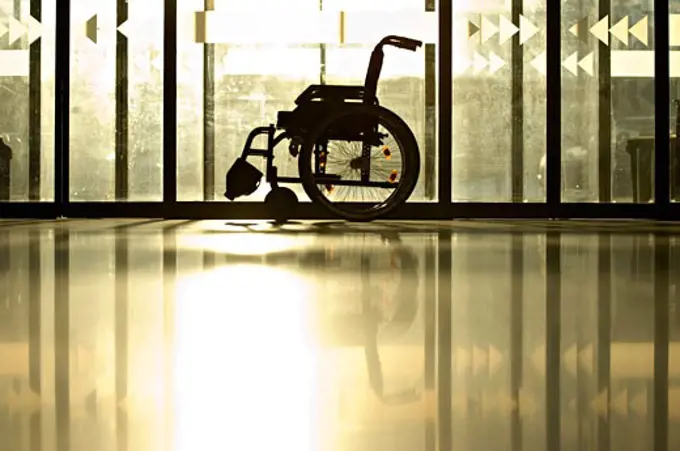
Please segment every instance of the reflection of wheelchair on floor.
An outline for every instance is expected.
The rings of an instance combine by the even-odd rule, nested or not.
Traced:
[[[386,377],[380,352],[381,345],[404,343],[410,330],[414,327],[420,307],[418,292],[420,281],[418,257],[411,248],[403,243],[398,233],[340,233],[329,230],[319,229],[322,246],[311,245],[303,250],[284,251],[261,255],[229,255],[229,264],[263,264],[269,267],[293,268],[304,274],[311,273],[315,274],[315,284],[319,293],[319,318],[322,323],[320,341],[325,346],[333,348],[363,348],[370,388],[380,403],[387,405],[407,405],[422,401],[422,380],[409,381],[402,387],[403,379],[394,382],[394,377]],[[409,354],[400,356],[408,362],[404,367],[410,367],[412,358]],[[336,248],[333,244],[342,239],[348,241]],[[361,274],[361,283],[355,283],[357,274]],[[351,284],[342,275],[349,275]],[[290,231],[294,236],[303,232]]]
[[[258,127],[250,133],[241,156],[227,173],[225,196],[230,200],[253,193],[259,187],[263,173],[247,161],[248,155],[261,156],[267,160],[266,180],[273,188],[264,200],[276,220],[288,219],[297,204],[297,197],[291,189],[280,187],[278,183],[301,183],[310,200],[321,205],[338,217],[354,221],[368,221],[383,217],[405,202],[412,193],[416,185],[420,169],[419,149],[413,132],[405,122],[393,112],[379,105],[376,92],[384,58],[383,46],[391,46],[416,51],[422,42],[403,37],[387,36],[373,50],[364,86],[310,85],[296,100],[297,107],[291,112],[279,112],[276,126]],[[299,177],[279,177],[274,162],[274,148],[284,140],[289,140],[289,153],[298,159]],[[262,135],[267,139],[267,149],[253,149],[253,142]],[[275,137],[277,129],[284,130]]]
[[[328,279],[331,285],[327,286],[322,282],[319,288],[323,292],[330,289],[341,302],[339,310],[327,316],[325,325],[326,343],[336,346],[363,346],[370,388],[380,402],[387,405],[404,405],[417,403],[422,400],[422,380],[407,382],[406,386],[398,387],[405,383],[401,376],[398,381],[388,381],[384,370],[380,351],[381,343],[397,344],[402,342],[410,329],[414,326],[419,311],[418,288],[419,284],[418,259],[411,249],[403,244],[398,234],[380,234],[381,246],[372,240],[373,236],[367,233],[363,245],[353,251],[347,248],[321,255],[310,255],[306,263],[316,269],[323,268],[332,270],[336,277]],[[343,274],[343,269],[355,274],[360,267],[361,284],[339,288],[338,274]],[[408,355],[401,355],[407,363],[404,367],[412,364]],[[378,250],[372,246],[380,247],[385,246],[383,250]],[[351,240],[357,240],[359,236],[352,236]]]

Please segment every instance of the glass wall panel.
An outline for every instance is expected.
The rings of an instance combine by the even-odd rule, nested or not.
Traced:
[[[545,201],[545,194],[540,166],[545,147],[545,57],[545,0],[486,0],[454,2],[453,49],[453,178],[452,185],[454,202],[504,202]]]
[[[86,0],[73,0],[71,10],[71,72],[70,201],[162,201],[162,190],[163,20],[164,0],[147,0],[140,2],[129,2],[122,0],[106,0],[94,2]]]
[[[567,0],[562,7],[562,131],[562,197],[564,202],[624,202],[647,203],[653,201],[654,90],[653,2],[649,0]]]
[[[54,87],[56,2],[37,0],[0,0],[0,202],[11,201],[51,201],[54,197]]]
[[[420,39],[431,45],[415,53],[388,49],[379,89],[382,104],[400,114],[411,126],[419,142],[423,162],[420,183],[411,200],[434,199],[436,182],[435,82],[434,45],[437,34],[437,19],[433,4],[427,12],[423,0],[403,0],[399,2],[372,2],[368,8],[363,2],[341,0],[296,0],[285,5],[275,0],[220,2],[182,0],[178,2],[178,197],[180,201],[223,200],[225,174],[242,151],[249,133],[254,128],[275,123],[277,111],[294,109],[294,99],[310,84],[363,84],[371,51],[380,39],[389,34],[399,34]],[[283,142],[278,149],[275,162],[281,176],[297,176],[297,160],[287,153],[287,143]],[[240,201],[262,201],[269,190],[269,185],[263,182],[256,192]],[[264,161],[251,157],[248,161],[264,171]],[[300,199],[308,200],[300,186],[292,186]],[[270,11],[266,17],[261,14],[264,9]],[[264,139],[257,145],[266,147]]]

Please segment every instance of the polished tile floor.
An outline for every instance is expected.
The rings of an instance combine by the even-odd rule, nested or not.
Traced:
[[[374,451],[588,450],[665,451],[680,448],[680,225],[635,222],[456,222],[347,224],[303,222],[276,227],[265,222],[183,221],[0,221],[0,451],[206,451],[215,450]]]

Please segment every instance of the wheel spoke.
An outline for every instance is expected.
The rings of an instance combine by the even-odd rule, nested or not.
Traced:
[[[328,137],[325,158],[325,174],[339,179],[337,183],[327,179],[316,183],[317,198],[333,210],[346,217],[372,217],[378,215],[380,211],[393,208],[395,202],[403,202],[413,188],[419,165],[418,150],[410,131],[396,121],[386,120],[381,109],[375,109],[380,116],[375,116],[377,128],[354,135],[352,128],[356,121],[351,121],[349,117],[338,114],[338,120],[351,125],[332,128],[332,132],[322,131],[319,136]],[[406,161],[415,161],[414,175],[405,167]],[[391,183],[393,187],[380,187],[374,185]],[[408,143],[412,148],[406,149],[402,148],[404,143]],[[324,177],[322,173],[312,173],[313,177],[319,176]],[[351,182],[359,184],[346,185],[341,182]],[[313,178],[307,177],[308,182],[314,183]],[[402,183],[407,183],[406,187],[402,189]],[[376,140],[376,130],[380,139]],[[404,196],[405,189],[410,191]],[[403,154],[410,151],[410,156]],[[343,136],[339,133],[350,133]],[[368,182],[370,185],[362,186]]]

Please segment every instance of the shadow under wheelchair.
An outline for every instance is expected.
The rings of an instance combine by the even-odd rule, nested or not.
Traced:
[[[680,234],[680,222],[662,222],[631,220],[602,221],[598,220],[572,220],[556,221],[516,220],[512,221],[502,220],[409,221],[375,221],[368,223],[358,223],[329,220],[327,221],[291,221],[287,222],[267,221],[233,221],[222,223],[222,227],[202,229],[202,233],[275,233],[301,235],[306,234],[319,234],[338,235],[368,233],[385,234],[389,233],[408,234],[464,233],[469,234],[533,234],[540,233],[587,234]]]

